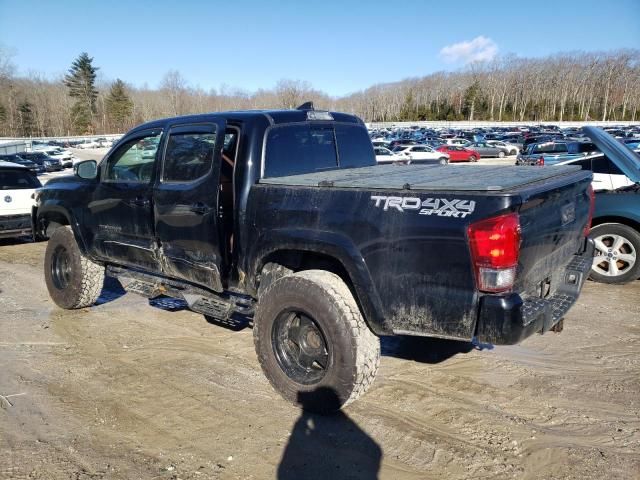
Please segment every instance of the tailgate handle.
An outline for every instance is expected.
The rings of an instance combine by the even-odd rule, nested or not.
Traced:
[[[130,203],[135,206],[146,207],[150,205],[150,201],[149,199],[144,197],[139,196],[130,202]]]
[[[190,208],[191,211],[197,214],[203,215],[209,212],[210,212],[211,209],[201,202],[197,202],[197,203],[192,204]]]

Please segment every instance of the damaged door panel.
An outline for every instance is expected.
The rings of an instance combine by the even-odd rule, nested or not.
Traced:
[[[204,285],[220,293],[223,289],[221,274],[224,256],[220,248],[224,225],[219,216],[219,194],[221,151],[226,123],[221,120],[206,123],[186,124],[175,124],[169,127],[159,177],[153,190],[155,229],[158,244],[157,257],[162,273],[169,277],[181,279],[200,285]]]

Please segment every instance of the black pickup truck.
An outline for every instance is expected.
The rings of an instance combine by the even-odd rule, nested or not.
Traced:
[[[533,333],[560,329],[563,316],[576,300],[592,265],[593,243],[586,238],[592,208],[591,173],[575,167],[527,169],[512,167],[473,166],[377,165],[364,123],[354,115],[316,110],[308,104],[296,110],[225,112],[165,119],[141,125],[125,135],[98,164],[90,160],[76,165],[74,176],[52,179],[38,193],[33,215],[36,236],[49,239],[45,261],[45,280],[53,301],[64,309],[92,306],[100,294],[105,275],[118,277],[125,288],[152,298],[162,295],[184,299],[192,310],[226,323],[241,314],[252,319],[255,344],[260,364],[275,390],[294,403],[304,394],[307,408],[323,411],[337,409],[360,396],[373,382],[380,359],[379,335],[416,335],[507,344],[517,343]]]

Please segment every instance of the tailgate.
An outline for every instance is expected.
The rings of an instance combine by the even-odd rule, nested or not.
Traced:
[[[584,248],[584,229],[589,217],[590,195],[588,190],[591,180],[590,172],[579,172],[570,179],[562,179],[555,183],[548,183],[543,191],[533,191],[523,194],[523,202],[519,210],[521,229],[521,248],[517,276],[514,290],[521,293],[524,298],[546,298],[552,296],[563,283],[566,268],[576,254]]]

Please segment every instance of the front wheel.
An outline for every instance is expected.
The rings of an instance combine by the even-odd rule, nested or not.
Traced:
[[[60,227],[54,231],[50,238],[46,249],[44,266],[45,282],[52,300],[60,307],[66,309],[76,309],[91,306],[96,302],[101,292],[104,281],[104,267],[95,263],[83,256],[80,250],[70,227]]]
[[[439,164],[442,165],[447,165],[449,162],[447,158],[445,157],[441,157],[439,160]]]
[[[593,228],[590,235],[594,239],[596,250],[590,276],[594,280],[601,283],[622,284],[638,279],[640,275],[640,233],[631,227],[621,224],[612,223],[599,225]]]
[[[499,151],[498,154],[498,158],[504,158],[505,156],[505,152],[503,151]]]
[[[469,157],[469,161],[472,162],[477,162],[477,157],[474,155],[472,155]]]
[[[338,410],[363,394],[373,383],[379,365],[380,351],[380,341],[367,327],[351,292],[341,278],[330,272],[318,270],[308,270],[285,276],[277,280],[266,289],[260,298],[254,322],[254,342],[260,365],[274,389],[288,401],[300,404],[307,410],[324,413]]]

